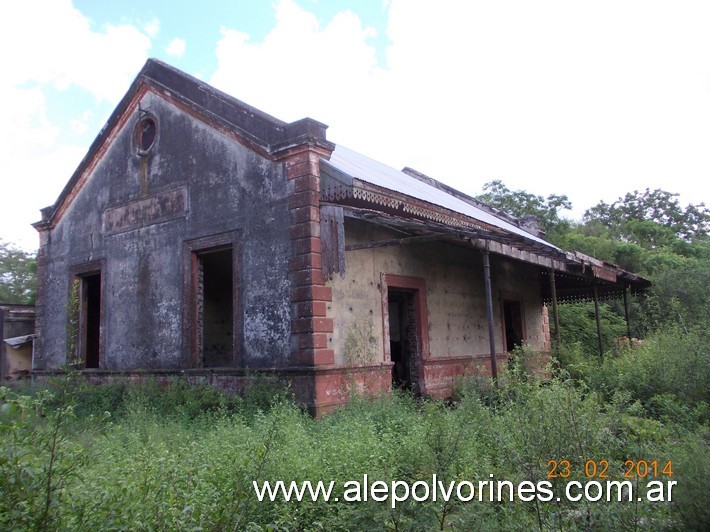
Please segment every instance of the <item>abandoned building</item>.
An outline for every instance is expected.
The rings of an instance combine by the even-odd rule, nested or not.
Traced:
[[[12,380],[25,375],[31,371],[34,340],[35,311],[33,305],[12,304],[0,303],[0,383],[8,379]]]
[[[42,210],[42,220],[34,224],[40,235],[34,374],[38,377],[69,365],[79,366],[93,382],[147,375],[208,383],[237,392],[256,371],[289,380],[296,396],[318,414],[346,401],[352,389],[372,394],[398,386],[432,397],[446,396],[455,376],[483,372],[495,374],[515,344],[525,343],[540,354],[550,351],[550,322],[557,302],[621,297],[643,290],[649,282],[615,266],[561,250],[545,241],[537,230],[412,169],[395,170],[327,140],[325,125],[309,118],[284,123],[160,61],[148,60],[53,206]]]

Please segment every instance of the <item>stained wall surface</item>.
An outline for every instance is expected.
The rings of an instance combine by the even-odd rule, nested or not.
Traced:
[[[381,283],[383,273],[422,278],[426,282],[430,358],[469,357],[489,354],[488,328],[486,314],[482,256],[479,251],[446,243],[429,242],[346,251],[344,278],[336,274],[330,282],[333,292],[329,313],[334,318],[334,333],[328,338],[339,364],[376,363],[384,361],[384,349]],[[535,350],[545,350],[544,314],[540,292],[540,271],[532,266],[493,255],[490,262],[497,352],[503,351],[502,298],[513,297],[521,301],[527,343]],[[345,224],[346,245],[388,240],[400,236],[368,222],[346,219]]]
[[[67,311],[72,273],[95,261],[101,264],[102,286],[101,369],[176,368],[196,366],[189,353],[189,312],[190,243],[212,238],[233,243],[235,279],[235,327],[239,336],[235,350],[240,352],[239,365],[250,367],[287,365],[290,351],[290,313],[288,267],[289,248],[287,199],[292,187],[283,174],[283,168],[150,91],[142,97],[140,108],[154,117],[158,127],[156,142],[145,158],[138,155],[134,131],[140,115],[137,108],[91,170],[91,174],[55,227],[48,232],[46,245],[47,265],[44,282],[44,314],[37,369],[57,368],[67,361],[68,322]]]

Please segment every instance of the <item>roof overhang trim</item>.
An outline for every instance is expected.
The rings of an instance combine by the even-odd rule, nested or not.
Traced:
[[[536,242],[526,243],[506,235],[485,230],[451,226],[438,220],[419,219],[410,213],[393,214],[382,212],[381,205],[369,208],[341,204],[345,218],[362,220],[393,230],[402,237],[351,247],[348,251],[394,245],[404,245],[435,241],[445,242],[474,248],[540,267],[542,274],[549,277],[550,270],[555,272],[557,299],[561,303],[593,300],[594,284],[600,301],[622,298],[627,288],[633,294],[638,294],[651,285],[649,281],[615,266],[582,254],[562,252],[553,247],[547,248]],[[553,301],[548,282],[543,282],[543,302],[548,303]]]

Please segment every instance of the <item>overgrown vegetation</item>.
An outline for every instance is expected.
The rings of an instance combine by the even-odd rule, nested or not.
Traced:
[[[176,382],[90,386],[80,374],[71,374],[46,389],[0,390],[0,529],[44,530],[186,530],[597,530],[707,530],[710,526],[710,499],[708,495],[710,354],[708,349],[710,264],[710,213],[704,205],[679,206],[675,195],[660,191],[633,192],[610,204],[601,203],[587,212],[582,223],[568,222],[558,212],[570,206],[566,196],[540,197],[493,182],[486,187],[486,201],[514,215],[537,215],[550,240],[563,248],[576,249],[648,277],[655,283],[647,295],[632,305],[632,335],[644,339],[630,347],[620,305],[601,305],[606,357],[599,358],[593,309],[587,304],[560,306],[562,340],[544,380],[526,371],[525,348],[518,351],[496,386],[483,378],[459,381],[453,402],[428,401],[397,393],[375,400],[357,399],[325,419],[316,421],[290,400],[289,391],[264,377],[255,378],[242,397],[225,395],[212,388]],[[623,480],[631,464],[659,464],[650,472],[637,468],[629,478],[639,495],[650,480],[677,481],[670,500],[659,502],[626,501],[508,500],[410,500],[398,503],[344,500],[344,484],[351,480],[430,482],[434,474],[441,483],[468,481],[538,482],[549,479],[558,496],[568,481]],[[1,244],[0,295],[15,303],[31,301],[33,260]],[[259,501],[251,484],[267,481],[334,481],[333,500]],[[353,351],[370,337],[359,329],[352,338]],[[599,476],[606,463],[608,480]]]
[[[314,420],[289,399],[288,391],[267,380],[258,381],[243,398],[225,395],[212,388],[175,383],[161,387],[156,383],[91,386],[79,374],[62,379],[48,390],[3,391],[0,412],[0,529],[91,529],[336,530],[667,529],[706,530],[710,522],[708,494],[708,385],[710,378],[706,331],[677,328],[659,332],[635,350],[625,349],[602,360],[583,356],[579,347],[561,350],[551,378],[542,382],[518,365],[504,374],[498,389],[486,380],[460,381],[455,404],[422,400],[401,393],[375,400],[358,399],[323,420]],[[507,501],[438,501],[374,502],[344,502],[343,487],[350,480],[430,482],[434,473],[445,486],[452,481],[506,480],[514,483],[547,480],[552,461],[570,460],[571,477],[549,479],[558,494],[569,480],[588,481],[584,465],[608,462],[610,479],[622,480],[626,460],[661,463],[656,480],[677,482],[670,502],[629,502]],[[255,481],[334,481],[334,501],[258,501],[251,483]],[[653,478],[636,476],[631,479],[638,490]],[[671,476],[659,470],[672,460]]]

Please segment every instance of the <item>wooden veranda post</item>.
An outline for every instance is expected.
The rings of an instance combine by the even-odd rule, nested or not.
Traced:
[[[625,315],[625,319],[627,328],[627,335],[629,347],[632,347],[632,341],[630,325],[629,310],[628,298],[627,294],[629,290],[629,286],[625,286],[623,293],[623,299]]]
[[[603,347],[601,326],[600,317],[599,305],[598,298],[598,292],[596,280],[593,280],[593,291],[595,310],[596,326],[597,330],[598,344],[598,348],[600,357],[603,358]]]
[[[490,274],[490,266],[489,251],[485,250],[483,253],[484,277],[486,300],[486,306],[489,338],[490,358],[492,376],[496,385],[498,385],[497,376],[497,367],[495,345],[492,294]]]
[[[560,331],[559,318],[557,297],[555,275],[555,273],[553,269],[549,270],[550,284],[550,288],[552,300],[553,315],[554,331],[554,338],[556,347],[559,347],[560,341]]]

